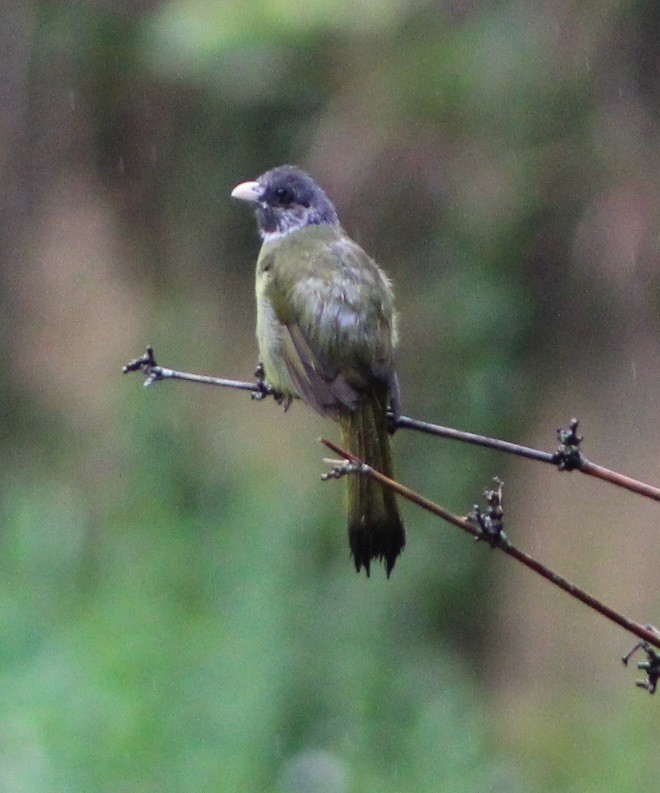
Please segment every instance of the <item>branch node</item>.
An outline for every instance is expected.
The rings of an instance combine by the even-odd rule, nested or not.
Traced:
[[[478,505],[474,505],[473,509],[468,515],[468,520],[480,529],[480,535],[476,537],[477,541],[485,541],[493,548],[509,548],[510,544],[504,530],[503,491],[503,481],[498,477],[494,477],[495,488],[484,490],[484,496],[488,505],[484,513]]]
[[[363,464],[357,464],[347,460],[338,460],[325,458],[323,461],[334,466],[330,472],[322,474],[321,478],[323,482],[332,479],[339,479],[346,475],[364,473],[366,472],[367,466]]]
[[[649,642],[641,641],[636,643],[632,649],[622,658],[622,662],[627,666],[630,659],[639,649],[645,652],[647,657],[647,661],[641,661],[637,663],[637,669],[645,671],[647,675],[647,679],[638,680],[634,683],[638,687],[647,690],[650,695],[655,693],[660,676],[660,655],[654,649]],[[651,630],[656,630],[651,626],[647,626]]]
[[[559,442],[559,446],[554,456],[553,461],[557,464],[558,470],[563,471],[581,470],[584,466],[586,460],[579,447],[584,437],[577,434],[579,423],[578,419],[574,418],[570,420],[569,429],[561,428],[557,429],[557,438]]]

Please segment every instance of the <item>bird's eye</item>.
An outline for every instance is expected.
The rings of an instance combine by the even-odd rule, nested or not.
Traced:
[[[279,204],[285,204],[292,203],[293,197],[290,191],[286,186],[280,186],[275,189],[275,196]]]

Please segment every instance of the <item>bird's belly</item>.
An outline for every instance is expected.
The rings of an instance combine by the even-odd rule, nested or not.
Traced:
[[[284,340],[288,330],[278,320],[269,301],[263,298],[258,300],[257,307],[257,328],[256,332],[260,359],[264,369],[266,383],[286,396],[299,397],[285,362],[284,348]]]

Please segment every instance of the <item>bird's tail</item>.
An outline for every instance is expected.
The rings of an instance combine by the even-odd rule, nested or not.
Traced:
[[[363,566],[369,576],[371,559],[384,560],[388,578],[405,543],[405,532],[393,492],[370,478],[358,474],[348,476],[348,523],[349,541],[357,572]],[[378,471],[387,476],[392,476],[393,468],[386,412],[386,396],[374,393],[363,399],[354,412],[341,414],[340,419],[342,441],[345,448]]]

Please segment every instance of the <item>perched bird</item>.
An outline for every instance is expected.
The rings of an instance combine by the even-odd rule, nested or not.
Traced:
[[[260,357],[266,383],[282,394],[287,403],[298,397],[322,415],[340,422],[343,447],[385,475],[393,475],[387,412],[388,400],[395,415],[399,413],[399,388],[394,366],[394,349],[397,339],[397,321],[391,284],[380,268],[342,229],[333,204],[315,181],[299,168],[287,165],[274,168],[253,181],[241,183],[232,190],[231,196],[255,204],[258,229],[263,241],[256,268],[257,334]],[[372,559],[384,560],[388,577],[405,543],[404,529],[393,493],[365,476],[349,476],[348,481],[348,520],[349,542],[357,571],[364,567],[368,576]]]

